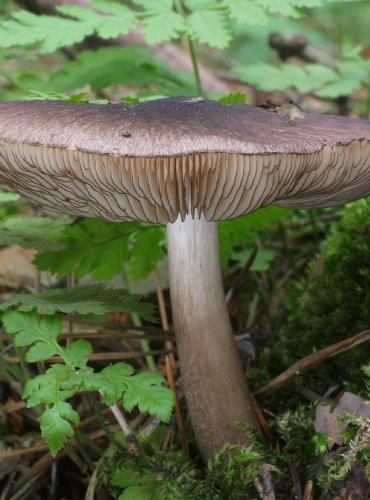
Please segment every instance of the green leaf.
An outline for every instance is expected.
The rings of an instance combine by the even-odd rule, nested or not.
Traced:
[[[19,195],[15,193],[7,192],[0,191],[0,203],[6,203],[18,201],[20,197]]]
[[[43,341],[35,343],[27,352],[25,357],[26,361],[31,362],[31,363],[45,360],[53,356],[58,354],[55,345],[49,344]]]
[[[30,91],[29,95],[25,96],[22,100],[27,100],[25,101],[32,100],[58,100],[66,102],[72,102],[87,103],[92,101],[86,100],[87,93],[83,92],[76,94],[72,95],[68,95],[53,91],[46,92],[38,91]]]
[[[293,78],[297,78],[298,75],[300,79],[308,78],[303,69],[298,66],[290,65],[282,65],[280,68],[266,63],[256,63],[258,64],[235,68],[234,72],[240,76],[242,80],[254,86],[259,89],[266,91],[270,91],[285,90],[293,86],[298,82]],[[287,69],[286,66],[290,66]]]
[[[118,500],[162,500],[163,496],[161,490],[161,484],[156,478],[156,474],[151,474],[151,480],[148,480],[148,476],[146,476],[146,483],[136,486],[131,486],[127,487],[123,493],[119,496]]]
[[[163,258],[163,250],[160,244],[164,238],[164,229],[157,226],[136,222],[111,223],[98,219],[86,219],[80,224],[65,228],[63,236],[58,243],[64,247],[56,251],[49,251],[38,254],[35,259],[35,265],[41,270],[48,270],[55,274],[62,276],[74,272],[78,279],[90,274],[97,280],[105,280],[123,272],[125,262],[129,262],[131,274],[137,279],[145,277],[154,269],[158,261]]]
[[[94,3],[99,12],[90,8],[77,5],[69,5],[57,6],[57,10],[63,14],[76,19],[72,19],[56,16],[44,15],[40,16],[24,10],[13,12],[12,19],[0,22],[0,47],[24,46],[40,44],[40,53],[53,52],[61,48],[81,42],[86,37],[96,33],[102,38],[114,38],[121,34],[128,34],[136,26],[136,14],[126,6],[111,2],[99,1]]]
[[[188,9],[192,11],[199,10],[203,10],[208,8],[212,8],[216,6],[217,6],[217,0],[185,0],[185,5]]]
[[[223,266],[227,265],[228,260],[231,258],[232,248],[237,245],[255,244],[257,234],[261,231],[277,224],[283,218],[287,217],[291,212],[291,210],[276,206],[267,206],[243,217],[228,221],[223,221],[219,223],[219,235],[221,254],[221,259]]]
[[[234,72],[239,75],[242,80],[252,85],[261,90],[268,91],[284,90],[295,87],[301,93],[314,92],[318,97],[329,98],[335,98],[344,95],[348,95],[360,88],[366,82],[367,72],[361,68],[358,64],[346,66],[342,61],[333,69],[320,64],[308,64],[302,67],[294,64],[283,64],[278,67],[265,63],[260,63],[242,67],[235,68]]]
[[[103,385],[101,389],[103,393],[104,400],[107,405],[111,405],[117,402],[117,400],[121,398],[127,384],[127,377],[133,378],[131,376],[133,372],[133,367],[125,363],[116,363],[105,368],[101,371],[99,375],[104,379],[105,387]]]
[[[272,263],[276,256],[276,252],[272,249],[260,248],[259,249],[250,269],[250,271],[258,272],[267,271],[270,269]],[[239,262],[239,264],[242,268],[245,265],[253,251],[249,249],[232,253],[232,259]]]
[[[233,243],[232,239],[233,235],[232,227],[227,224],[219,224],[218,227],[219,240],[220,258],[222,266],[226,267],[231,257],[233,248]]]
[[[44,15],[40,16],[24,10],[20,10],[13,13],[12,19],[0,22],[0,47],[24,46],[40,44],[40,53],[46,53],[53,52],[63,47],[81,42],[87,36],[93,34],[94,30],[94,26],[89,23],[80,23],[76,21],[55,16]]]
[[[42,270],[49,270],[61,277],[74,271],[77,280],[89,274],[98,280],[109,279],[118,274],[122,273],[124,264],[128,257],[128,236],[139,227],[137,223],[121,223],[117,224],[106,222],[101,219],[86,219],[80,224],[66,227],[60,242],[63,246],[62,250],[44,252],[38,255],[35,260],[36,266]]]
[[[131,276],[136,280],[144,279],[155,269],[158,262],[164,258],[164,254],[163,245],[165,241],[165,233],[163,228],[159,227],[152,227],[137,233],[133,237],[132,247],[130,252],[131,256],[129,266]]]
[[[0,304],[0,310],[6,309],[15,305],[19,305],[19,311],[29,311],[36,310],[41,314],[45,314],[50,315],[56,312],[69,313],[74,313],[82,315],[101,315],[111,312],[115,312],[128,311],[133,312],[148,320],[156,320],[153,316],[153,309],[152,305],[139,302],[141,297],[129,293],[125,290],[121,289],[108,289],[101,285],[88,285],[76,287],[70,290],[58,289],[49,290],[36,294],[20,294],[14,295]],[[19,315],[27,327],[31,321],[23,318],[33,318],[31,328],[35,329],[38,324],[38,316],[33,313],[27,316],[26,313],[16,312],[11,312],[4,315],[6,326],[9,322],[8,317],[14,315]],[[42,325],[47,321],[46,317],[41,323]]]
[[[72,397],[78,388],[70,383],[67,387],[67,382],[71,380],[76,376],[72,368],[62,364],[56,364],[51,366],[44,374],[36,376],[35,378],[27,381],[22,396],[23,398],[27,399],[27,407],[33,407],[41,403],[48,404],[53,404],[62,400]],[[66,387],[62,387],[64,383]]]
[[[115,38],[122,34],[127,34],[136,27],[136,16],[134,12],[126,6],[107,1],[95,1],[91,4],[101,12],[97,12],[77,5],[68,5],[58,6],[57,10],[62,13],[76,18],[81,21],[82,26],[88,25],[92,25],[95,32],[103,39]],[[110,14],[108,15],[103,15],[102,12]]]
[[[216,11],[198,10],[191,13],[186,20],[186,31],[191,38],[201,43],[204,43],[216,48],[223,49],[227,47],[231,40],[231,34],[227,19],[222,12]]]
[[[131,411],[136,405],[141,412],[147,412],[158,417],[165,422],[169,421],[175,401],[174,393],[169,389],[161,386],[164,381],[163,377],[157,373],[145,372],[133,376],[127,381],[128,387],[123,396],[123,405],[126,410]]]
[[[231,18],[236,20],[240,24],[245,24],[253,26],[256,25],[266,25],[268,18],[265,9],[260,5],[256,2],[249,0],[223,0],[222,5],[229,9],[229,14]]]
[[[57,406],[54,407],[45,411],[41,417],[40,421],[41,435],[45,438],[49,445],[53,456],[55,456],[57,453],[74,434],[73,428],[67,419],[63,418]]]
[[[352,79],[345,79],[337,78],[337,80],[325,85],[319,90],[314,93],[319,97],[328,99],[332,98],[332,99],[343,96],[351,95],[355,91],[361,89],[362,83],[356,80]]]
[[[218,102],[226,104],[245,104],[246,100],[246,94],[243,92],[236,92],[232,93],[229,93],[229,94],[218,99]]]
[[[150,0],[136,0],[133,2],[145,9],[145,14],[141,16],[142,20],[141,26],[140,26],[142,34],[146,43],[151,44],[156,44],[178,38],[180,34],[184,31],[185,25],[184,18],[178,13],[173,10],[173,0],[157,0],[154,2]]]
[[[80,339],[73,342],[67,347],[63,349],[65,362],[66,362],[71,366],[75,368],[80,368],[86,365],[88,361],[87,357],[92,354],[93,350],[91,344],[86,339]]]
[[[0,223],[0,238],[5,244],[10,245],[16,244],[26,249],[47,250],[57,250],[63,246],[57,241],[62,235],[68,221],[66,217],[57,219],[34,217],[16,216],[18,217],[11,217]]]
[[[112,474],[111,484],[114,486],[119,486],[122,488],[127,488],[128,486],[132,486],[137,485],[140,481],[141,476],[140,472],[136,469],[129,463],[128,463],[126,467],[120,467],[115,469]]]
[[[4,313],[2,321],[7,332],[15,335],[14,341],[17,346],[26,346],[43,339],[48,340],[55,341],[61,331],[62,327],[60,319],[56,316],[46,317],[40,320],[39,316],[35,313],[31,313],[14,311]]]
[[[146,43],[150,44],[158,44],[178,38],[181,33],[185,30],[185,25],[183,17],[172,11],[163,11],[144,19],[141,26],[141,31]]]
[[[18,87],[27,91],[31,89],[50,93],[50,88],[55,92],[63,92],[81,88],[88,84],[96,92],[113,84],[118,83],[144,88],[152,86],[156,93],[160,93],[164,95],[185,95],[190,94],[195,90],[191,75],[183,71],[175,70],[162,61],[155,61],[151,52],[146,48],[135,46],[129,47],[104,47],[97,50],[87,50],[78,53],[73,61],[66,63],[60,71],[50,74],[40,76],[39,73],[22,73],[15,82]]]

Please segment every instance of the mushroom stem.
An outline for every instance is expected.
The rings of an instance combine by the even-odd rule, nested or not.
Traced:
[[[194,220],[188,215],[183,223],[179,217],[174,224],[167,224],[171,303],[184,390],[195,436],[199,449],[204,460],[212,458],[217,449],[228,443],[246,443],[246,435],[235,427],[236,422],[243,421],[253,428],[258,429],[252,397],[247,388],[240,359],[237,350],[225,301],[219,254],[217,222],[208,222],[203,218]]]

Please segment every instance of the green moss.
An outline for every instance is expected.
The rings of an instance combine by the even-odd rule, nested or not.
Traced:
[[[370,199],[363,199],[345,207],[341,212],[342,218],[333,228],[321,255],[323,267],[320,273],[317,259],[310,263],[308,277],[298,280],[292,284],[289,290],[287,304],[289,314],[287,322],[281,331],[270,356],[270,365],[278,371],[282,370],[311,353],[370,328]],[[322,363],[304,378],[304,383],[310,382],[318,391],[345,380],[347,385],[358,392],[364,392],[365,386],[360,368],[370,357],[370,343],[366,343],[343,354]]]

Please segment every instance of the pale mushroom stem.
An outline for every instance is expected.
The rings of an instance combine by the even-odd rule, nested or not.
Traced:
[[[171,302],[184,390],[196,440],[203,459],[208,460],[214,456],[215,451],[227,443],[246,443],[246,436],[234,426],[236,422],[241,421],[256,429],[258,428],[252,398],[248,390],[234,339],[225,301],[219,254],[217,222],[208,222],[203,218],[195,220],[188,215],[183,223],[179,217],[174,224],[167,224]]]

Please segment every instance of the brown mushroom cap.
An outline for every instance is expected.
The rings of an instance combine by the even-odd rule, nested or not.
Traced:
[[[162,223],[173,222],[179,216],[203,214],[207,220],[220,220],[239,216],[271,203],[300,208],[319,207],[341,204],[370,194],[370,122],[356,119],[309,114],[291,126],[286,119],[274,113],[248,105],[225,105],[205,100],[177,97],[141,103],[110,105],[91,105],[54,101],[0,102],[0,183],[49,209],[88,216],[98,215],[110,220],[145,220]]]

